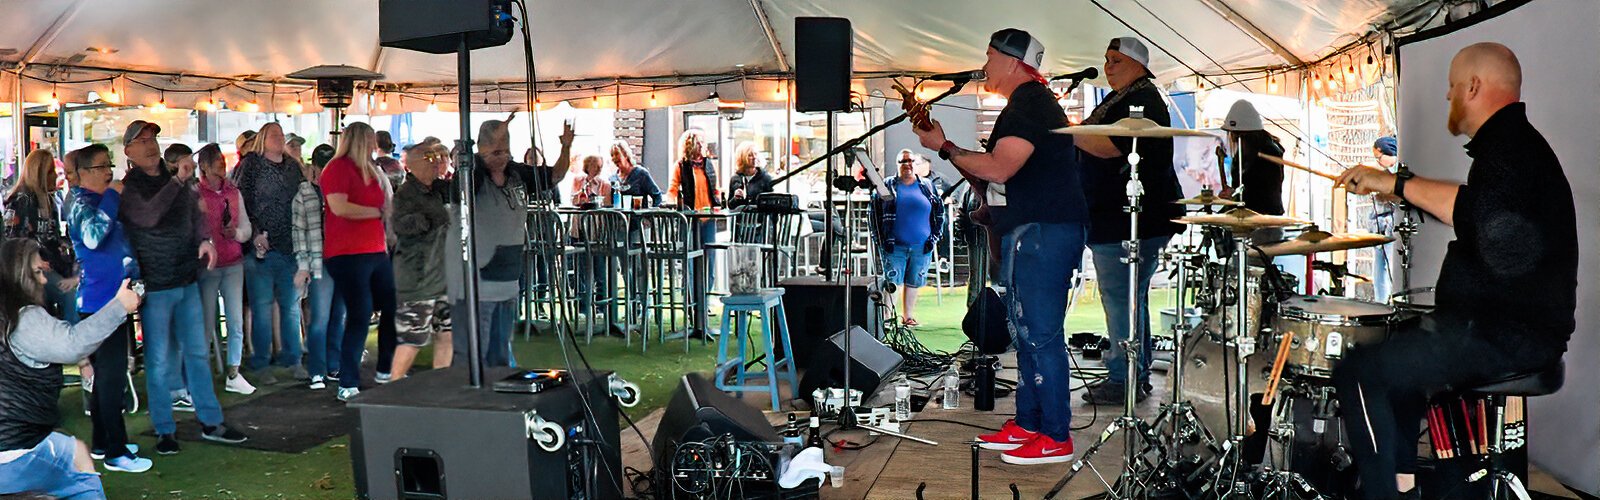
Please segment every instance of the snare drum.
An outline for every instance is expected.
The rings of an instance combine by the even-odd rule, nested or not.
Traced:
[[[1433,312],[1437,307],[1435,287],[1425,287],[1406,290],[1393,294],[1392,303],[1398,311],[1419,315]]]
[[[1297,296],[1280,303],[1278,314],[1272,321],[1274,333],[1265,338],[1266,353],[1275,353],[1283,334],[1291,334],[1291,345],[1284,369],[1286,373],[1319,378],[1330,378],[1335,365],[1349,349],[1357,345],[1380,342],[1386,338],[1396,317],[1396,311],[1392,306],[1339,297],[1323,296]]]

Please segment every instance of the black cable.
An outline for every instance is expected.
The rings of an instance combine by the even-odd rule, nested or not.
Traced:
[[[1091,427],[1097,422],[1098,416],[1098,405],[1091,404],[1091,420],[1083,426],[1070,427],[1069,430],[1076,431],[1087,429]],[[1077,364],[1069,348],[1067,355],[1069,365],[1069,372],[1077,372],[1083,370]],[[1071,394],[1072,390],[1069,382],[1068,404],[1070,405]],[[1087,388],[1087,384],[1079,389]]]

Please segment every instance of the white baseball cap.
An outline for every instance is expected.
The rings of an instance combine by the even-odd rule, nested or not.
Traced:
[[[1110,40],[1107,50],[1119,52],[1136,61],[1148,69],[1149,63],[1149,53],[1148,49],[1143,42],[1134,37],[1118,37]]]

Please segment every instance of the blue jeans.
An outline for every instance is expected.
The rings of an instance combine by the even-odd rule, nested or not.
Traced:
[[[279,314],[281,335],[281,349],[272,363],[286,368],[301,363],[299,292],[294,285],[294,278],[297,268],[292,255],[274,250],[268,252],[264,260],[256,260],[253,255],[245,257],[245,269],[251,305],[252,325],[252,354],[248,363],[249,370],[258,370],[267,367],[272,350],[272,307],[276,304]]]
[[[244,343],[243,324],[244,319],[243,304],[244,270],[242,263],[226,267],[210,270],[202,270],[199,282],[201,303],[205,325],[205,331],[208,339],[216,336],[219,318],[218,298],[220,294],[226,317],[226,365],[232,367],[241,366]]]
[[[153,400],[160,395],[169,395],[175,387],[169,387],[168,371],[181,366],[182,379],[192,398],[199,421],[208,427],[223,423],[223,415],[214,391],[212,377],[208,362],[209,345],[204,333],[198,284],[191,284],[183,287],[147,293],[140,309],[147,366],[147,394]],[[171,404],[148,404],[152,423],[157,434],[173,434],[176,430]],[[173,351],[179,355],[178,359],[171,358]]]
[[[307,353],[307,370],[313,375],[321,375],[340,371],[340,354],[345,318],[344,300],[338,294],[332,276],[325,275],[321,278],[312,279],[308,287],[308,304],[309,314],[306,337]]]
[[[482,367],[500,367],[515,366],[510,350],[510,340],[516,306],[516,300],[497,302],[478,301],[478,316],[476,325],[480,341],[480,358]],[[468,336],[464,329],[452,334],[453,351],[452,366],[467,367],[469,353]],[[467,309],[465,300],[456,300],[452,306],[452,314],[464,314]],[[456,325],[463,324],[461,316],[454,316],[452,323]]]
[[[98,473],[76,471],[74,465],[74,455],[76,451],[76,440],[70,436],[53,431],[49,436],[23,455],[9,462],[0,463],[0,495],[19,493],[38,493],[61,499],[83,500],[106,499],[101,479]]]
[[[926,286],[926,274],[930,259],[930,252],[922,251],[923,247],[919,244],[915,249],[905,245],[897,245],[885,251],[883,256],[884,266],[884,279],[897,285],[905,285],[915,288]]]
[[[53,272],[47,273],[47,283],[45,289],[46,302],[55,306],[60,313],[58,316],[71,324],[76,324],[79,320],[76,297],[78,288],[74,287],[64,292],[57,285],[65,278]]]
[[[717,274],[716,257],[716,252],[704,246],[716,242],[718,224],[715,219],[705,219],[697,221],[690,221],[694,224],[698,224],[698,231],[700,235],[701,248],[705,250],[704,253],[706,264],[704,287],[697,290],[702,305],[705,301],[705,293],[715,287]]]
[[[344,255],[325,259],[325,272],[334,280],[337,292],[344,301],[346,312],[340,352],[340,388],[359,388],[361,381],[360,364],[368,336],[371,317],[375,309],[380,313],[379,332],[379,353],[376,366],[379,372],[386,371],[390,365],[397,336],[395,321],[397,298],[392,263],[384,252],[370,254]]]
[[[1107,383],[1116,386],[1125,385],[1127,378],[1126,351],[1120,343],[1130,338],[1128,315],[1129,276],[1127,264],[1121,260],[1128,255],[1121,242],[1087,245],[1092,252],[1099,292],[1109,334],[1111,347],[1104,359],[1108,372]],[[1150,282],[1159,264],[1160,253],[1172,236],[1160,236],[1140,240],[1137,293],[1139,360],[1138,380],[1141,384],[1149,382],[1151,361],[1154,345],[1150,330],[1149,295]]]
[[[1007,312],[1007,324],[1017,348],[1020,379],[1018,387],[1016,423],[1025,429],[1040,432],[1061,443],[1070,438],[1071,412],[1069,361],[1065,340],[1064,324],[1072,277],[1082,258],[1086,229],[1083,224],[1051,224],[1029,223],[1012,230],[1001,239],[1002,254],[998,280],[1005,289],[1003,297]]]
[[[1374,247],[1374,270],[1371,277],[1374,288],[1374,301],[1387,303],[1393,291],[1391,277],[1389,271],[1390,265],[1388,252],[1389,244]]]

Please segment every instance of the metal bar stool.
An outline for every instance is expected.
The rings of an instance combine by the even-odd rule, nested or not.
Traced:
[[[1547,368],[1505,376],[1493,381],[1465,389],[1465,394],[1487,397],[1489,404],[1488,442],[1485,468],[1469,475],[1469,483],[1487,477],[1490,481],[1489,498],[1494,500],[1527,499],[1529,495],[1522,481],[1504,465],[1502,455],[1507,450],[1506,435],[1506,406],[1508,397],[1529,397],[1553,394],[1564,385],[1564,361]]]
[[[669,331],[677,332],[681,321],[685,324],[683,333],[685,352],[689,350],[688,338],[694,329],[705,331],[705,318],[700,314],[699,303],[705,298],[696,296],[693,290],[696,277],[705,271],[694,263],[703,256],[703,250],[696,248],[691,239],[699,236],[691,233],[688,218],[681,213],[667,210],[651,210],[638,213],[647,281],[645,307],[649,314],[646,322],[653,318],[655,330],[664,344]],[[643,348],[648,350],[648,336]]]
[[[535,208],[529,210],[528,217],[529,235],[526,267],[528,284],[522,292],[529,312],[524,332],[525,338],[531,334],[533,320],[542,315],[551,319],[552,327],[570,332],[575,330],[576,302],[564,285],[568,283],[567,270],[583,251],[579,248],[569,245],[566,227],[557,213],[549,209]]]
[[[631,245],[628,218],[624,213],[614,210],[593,210],[576,215],[579,229],[579,244],[583,246],[585,259],[584,274],[578,278],[588,285],[589,295],[586,319],[587,341],[592,342],[595,315],[603,311],[607,328],[616,323],[616,309],[623,309],[622,326],[627,345],[631,346],[631,334],[633,327],[632,307],[628,305],[638,288],[635,278],[634,264],[642,253],[640,249]],[[616,279],[620,273],[622,279],[620,283]]]
[[[793,354],[782,301],[783,289],[767,289],[754,294],[732,295],[723,299],[722,326],[714,381],[719,389],[732,392],[769,391],[774,412],[780,410],[780,382],[787,381],[793,398],[798,398],[798,386]],[[751,316],[760,314],[763,355],[754,360],[748,359],[748,352],[754,347],[749,345],[751,334],[749,327]],[[758,361],[765,363],[767,367],[761,371],[749,371],[748,367]],[[737,345],[737,357],[728,357],[728,347],[731,342]],[[766,379],[765,385],[745,385],[747,379]],[[779,343],[784,357],[780,360],[777,355]]]

